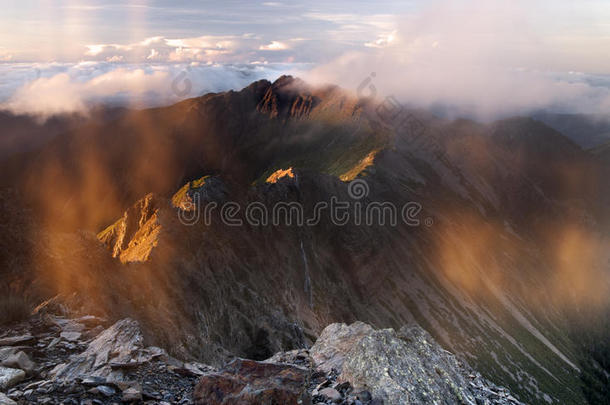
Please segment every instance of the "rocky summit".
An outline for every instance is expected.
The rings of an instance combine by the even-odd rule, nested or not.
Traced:
[[[123,403],[225,405],[232,404],[332,404],[358,405],[413,404],[521,404],[509,391],[490,382],[438,345],[430,335],[418,326],[406,326],[398,331],[391,329],[375,329],[365,323],[357,322],[350,325],[336,323],[327,326],[311,348],[278,353],[263,361],[234,358],[218,369],[208,365],[176,359],[159,347],[148,346],[137,321],[126,317],[110,325],[107,320],[92,316],[73,318],[55,314],[46,313],[35,315],[28,320],[4,331],[0,337],[0,405],[27,404],[114,404]]]

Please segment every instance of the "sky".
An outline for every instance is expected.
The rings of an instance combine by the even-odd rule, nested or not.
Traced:
[[[140,0],[104,1],[59,1],[3,0],[3,10],[0,16],[2,59],[11,61],[76,62],[84,60],[137,62],[148,61],[177,61],[192,60],[206,62],[306,62],[317,63],[325,61],[341,52],[359,48],[383,35],[389,35],[395,28],[395,16],[411,12],[417,5],[408,1],[349,1],[286,1],[278,2],[225,0],[221,1]]]
[[[81,111],[94,102],[113,102],[139,106],[162,105],[206,92],[240,88],[259,78],[273,79],[284,73],[296,74],[313,83],[335,83],[352,90],[374,71],[376,88],[384,95],[393,95],[420,106],[452,105],[472,115],[489,118],[543,108],[600,114],[610,110],[610,2],[597,0],[525,1],[521,0],[303,1],[241,1],[127,0],[119,1],[3,0],[0,15],[0,107],[19,112],[47,115],[67,111]]]

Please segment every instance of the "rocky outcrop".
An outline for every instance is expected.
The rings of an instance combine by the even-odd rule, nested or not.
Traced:
[[[311,349],[278,353],[264,362],[237,359],[218,372],[204,375],[196,387],[194,397],[197,404],[202,405],[261,403],[299,403],[363,405],[370,404],[402,405],[407,404],[521,404],[508,391],[486,380],[437,344],[427,332],[417,326],[404,327],[398,332],[392,329],[376,330],[360,321],[351,325],[333,323],[327,327]]]
[[[0,390],[7,394],[7,398],[0,397],[0,403],[55,403],[78,404],[88,400],[98,404],[131,403],[142,402],[211,405],[254,404],[339,404],[343,405],[444,404],[485,404],[516,405],[521,403],[506,390],[492,384],[437,344],[427,332],[417,326],[404,327],[398,331],[391,329],[376,329],[360,321],[350,325],[334,323],[326,327],[311,349],[299,349],[278,353],[263,361],[235,358],[218,370],[200,363],[181,361],[168,355],[163,349],[146,345],[139,323],[127,317],[104,329],[105,320],[92,316],[69,318],[46,313],[37,315],[1,339],[5,343],[21,345],[0,347],[0,361],[11,361],[14,368],[0,367]]]
[[[113,257],[119,257],[122,263],[131,262],[146,261],[152,250],[158,243],[158,238],[161,227],[158,216],[159,207],[159,203],[155,198],[153,194],[148,194],[125,212],[122,218],[98,234],[98,239],[110,249]]]
[[[371,326],[362,322],[356,322],[348,326],[342,323],[335,323],[328,326],[324,329],[316,342],[311,349],[311,354],[317,366],[317,368],[325,372],[329,372],[334,369],[341,373],[345,357],[351,348],[355,346],[363,337],[371,334],[375,331]]]
[[[173,207],[186,211],[193,211],[200,204],[212,201],[221,201],[225,198],[227,191],[224,183],[220,177],[208,175],[187,183],[177,192],[173,196],[171,200]]]
[[[16,335],[17,330],[11,330],[12,334],[1,339],[6,343],[20,342],[20,346],[0,347],[0,361],[13,361],[11,368],[0,367],[0,391],[6,392],[7,396],[0,395],[0,405],[18,403],[63,404],[77,404],[92,403],[99,404],[136,403],[147,401],[186,404],[190,403],[194,385],[199,377],[213,369],[202,364],[181,362],[167,355],[163,349],[146,346],[138,322],[128,318],[119,321],[104,330],[105,320],[92,316],[71,319],[46,313],[37,315],[17,327],[21,333],[25,329],[33,333]]]
[[[157,357],[164,356],[165,352],[158,348],[145,348],[143,342],[143,335],[136,321],[129,319],[123,319],[101,333],[92,341],[88,345],[85,351],[70,358],[67,363],[60,364],[51,371],[49,376],[54,379],[71,380],[78,378],[99,377],[115,381],[122,381],[126,379],[124,370],[132,369]],[[67,332],[62,332],[62,338],[71,341],[63,335]]]
[[[349,382],[355,390],[369,390],[374,397],[382,400],[387,404],[463,404],[477,404],[481,403],[498,404],[516,404],[521,403],[503,388],[498,387],[483,378],[457,359],[454,355],[441,348],[427,332],[417,326],[402,327],[398,332],[392,329],[375,330],[359,321],[351,325],[333,324],[327,327],[311,350],[311,354],[315,361],[318,369],[325,372],[334,369],[339,373],[338,380],[342,382]]]
[[[257,110],[267,115],[271,118],[277,118],[285,120],[289,118],[298,118],[306,116],[310,113],[313,107],[321,101],[313,95],[312,95],[303,81],[289,76],[282,76],[268,87],[263,97],[257,105]]]

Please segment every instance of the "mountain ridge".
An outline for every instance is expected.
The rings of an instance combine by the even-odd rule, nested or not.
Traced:
[[[608,194],[602,171],[578,146],[544,125],[522,118],[486,125],[464,120],[445,121],[418,111],[408,111],[424,131],[418,135],[384,121],[374,100],[355,98],[335,87],[293,90],[294,79],[285,77],[279,82],[258,81],[238,92],[215,93],[184,101],[171,107],[128,113],[124,118],[55,140],[25,171],[13,179],[35,212],[41,209],[44,227],[35,233],[16,223],[13,227],[34,245],[23,257],[34,262],[37,289],[66,297],[90,293],[91,303],[76,300],[85,312],[94,309],[107,317],[136,316],[154,343],[171,348],[174,355],[196,358],[219,366],[233,355],[258,359],[278,351],[307,347],[329,323],[363,321],[383,328],[417,322],[445,347],[476,366],[485,377],[508,386],[522,400],[533,403],[585,401],[575,369],[588,360],[566,319],[592,319],[604,301],[603,237],[608,215],[601,197]],[[309,219],[317,203],[334,198],[350,203],[365,216],[369,203],[420,204],[416,223],[338,225],[326,215],[314,226],[259,226],[246,222],[240,227],[229,227],[217,209],[208,220],[185,225],[183,218],[229,201],[243,208],[258,202],[271,214],[278,203],[297,203]],[[366,195],[355,200],[352,187],[366,183]],[[275,173],[291,173],[273,182],[266,182]],[[187,211],[195,199],[198,194],[201,205]],[[97,234],[72,232],[84,228],[94,230]]]

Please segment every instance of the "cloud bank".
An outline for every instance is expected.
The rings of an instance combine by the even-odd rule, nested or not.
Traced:
[[[405,102],[422,107],[441,107],[458,115],[473,116],[480,119],[490,119],[542,109],[567,112],[606,113],[610,112],[610,75],[582,72],[610,72],[610,60],[601,56],[599,50],[610,48],[610,36],[584,35],[578,28],[592,17],[593,10],[599,13],[598,18],[610,17],[610,7],[601,5],[597,2],[586,2],[593,8],[584,15],[563,8],[564,3],[535,3],[520,1],[493,1],[472,0],[463,2],[434,2],[417,13],[399,20],[395,31],[366,44],[367,50],[346,52],[332,62],[315,68],[307,76],[308,80],[320,83],[336,83],[355,90],[364,79],[371,78],[378,96],[395,96]]]
[[[42,115],[85,110],[91,103],[106,103],[136,106],[164,105],[207,92],[241,88],[259,78],[273,79],[282,74],[296,74],[313,83],[333,83],[354,91],[368,77],[378,97],[394,96],[413,106],[433,109],[454,116],[466,116],[484,120],[542,110],[576,113],[607,114],[610,110],[610,60],[603,51],[610,48],[610,6],[602,1],[584,0],[578,8],[563,0],[548,2],[464,0],[459,2],[444,0],[423,3],[402,14],[358,14],[310,11],[301,14],[307,25],[271,26],[265,32],[177,37],[155,36],[129,43],[104,43],[87,45],[82,54],[84,62],[73,64],[36,64],[0,63],[0,107],[16,112]],[[268,3],[265,9],[278,9],[294,18],[282,3]],[[0,48],[0,58],[7,57]]]
[[[68,64],[57,64],[17,65],[0,64],[0,72],[6,75],[7,79],[4,86],[0,85],[0,109],[5,109],[17,114],[28,114],[46,118],[54,114],[69,113],[86,113],[89,107],[96,104],[104,104],[139,108],[168,105],[189,97],[195,97],[207,93],[241,88],[256,80],[263,79],[273,80],[285,72],[298,73],[299,65],[250,64],[222,65],[211,65],[194,63],[182,64],[118,64],[102,62],[87,62],[74,65]]]

